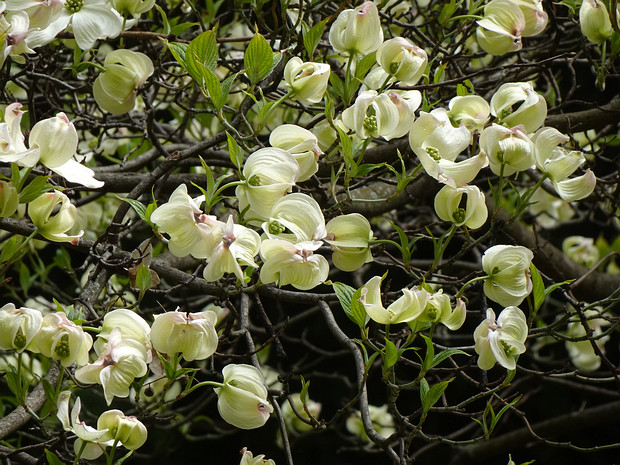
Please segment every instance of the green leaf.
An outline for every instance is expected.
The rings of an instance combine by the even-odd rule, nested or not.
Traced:
[[[202,70],[205,68],[212,72],[217,68],[218,50],[215,31],[211,30],[202,33],[191,41],[186,50],[185,59],[187,70],[200,86],[204,84],[203,80],[205,74]],[[219,81],[216,77],[218,84],[219,86]]]
[[[426,350],[425,357],[422,364],[421,369],[421,374],[425,374],[432,366],[432,362],[435,356],[434,347],[430,338],[424,335],[420,335],[424,340],[426,346]]]
[[[202,65],[198,65],[201,73],[203,85],[206,87],[208,94],[214,106],[218,111],[222,108],[224,103],[222,97],[222,87],[218,78],[212,70]]]
[[[168,379],[175,379],[176,369],[176,368],[168,359],[158,352],[157,353],[157,354],[164,368],[164,371]]]
[[[6,368],[6,371],[4,375],[7,385],[12,393],[14,394],[17,401],[19,405],[25,405],[28,389],[28,383],[25,376],[23,372],[19,371],[15,366],[9,364]]]
[[[325,19],[316,24],[306,32],[303,36],[304,47],[307,53],[310,60],[312,60],[313,55],[316,48],[324,32],[326,24],[329,19]]]
[[[343,283],[335,282],[332,285],[344,311],[348,318],[362,328],[366,327],[367,319],[367,315],[363,305],[358,301],[361,296],[361,288],[357,290]]]
[[[433,357],[430,368],[432,368],[438,365],[443,361],[449,357],[456,355],[465,355],[469,356],[469,354],[461,350],[457,349],[446,349]]]
[[[537,269],[533,263],[531,263],[530,268],[531,277],[532,283],[532,293],[534,304],[534,311],[537,312],[541,306],[545,299],[545,287],[541,276]]]
[[[330,73],[329,80],[330,83],[336,95],[342,99],[344,99],[344,84],[340,77],[338,76],[334,73]]]
[[[170,51],[173,56],[178,63],[187,71],[187,65],[185,60],[187,48],[188,48],[188,44],[180,43],[175,42],[171,43],[164,39],[162,41]]]
[[[41,382],[43,386],[46,397],[50,402],[51,404],[56,405],[57,401],[58,393],[56,389],[47,379],[43,378],[41,378]]]
[[[149,268],[143,264],[140,264],[136,276],[135,283],[136,287],[139,291],[139,299],[141,300],[147,290],[151,288],[152,280],[151,273]]]
[[[42,194],[48,191],[53,189],[53,187],[47,183],[49,176],[37,176],[27,185],[20,191],[19,196],[19,203],[28,203],[34,200]]]
[[[169,34],[171,35],[178,36],[184,32],[188,29],[195,26],[199,25],[199,23],[193,22],[185,22],[172,27]]]
[[[163,31],[166,35],[170,35],[171,29],[169,21],[165,12],[159,5],[154,5],[157,11],[160,13],[164,27],[164,31]]]
[[[383,369],[384,377],[388,373],[391,368],[395,365],[399,358],[400,354],[399,350],[398,350],[393,342],[386,338],[385,347],[383,354]]]
[[[149,218],[147,218],[146,213],[147,207],[138,200],[126,198],[122,198],[117,195],[117,198],[130,204],[134,210],[142,220],[150,224]]]
[[[228,144],[228,149],[230,158],[232,162],[239,172],[240,174],[242,169],[244,159],[244,155],[242,150],[239,146],[234,138],[229,134],[231,133],[226,132]]]
[[[570,279],[559,283],[555,283],[549,286],[545,289],[545,297],[558,288],[564,285],[566,285],[570,284],[576,280],[574,279]]]
[[[522,396],[519,396],[512,401],[504,406],[497,414],[493,416],[490,427],[491,432],[494,429],[496,425],[499,421],[502,416],[509,408],[513,406],[520,400]]]
[[[428,383],[424,378],[420,382],[420,394],[421,398],[422,406],[424,413],[428,412],[433,405],[438,401],[449,384],[454,378],[436,384],[429,388]],[[427,385],[423,396],[423,391],[422,386],[423,384]]]
[[[131,456],[134,451],[132,450],[131,450],[123,456],[119,458],[115,463],[114,461],[114,465],[121,465]]]
[[[347,164],[353,163],[353,152],[351,140],[349,136],[341,129],[337,125],[336,127],[337,131],[339,135],[341,150],[344,159]]]
[[[244,66],[246,69],[246,74],[253,85],[257,83],[270,73],[274,61],[273,52],[268,42],[263,36],[258,33],[255,33],[254,37],[250,40],[244,56]]]
[[[364,56],[358,63],[355,72],[355,77],[362,81],[368,72],[376,62],[376,57],[375,52],[373,52]]]
[[[309,393],[308,393],[310,381],[305,381],[305,380],[302,375],[301,377],[302,389],[301,388],[300,395],[300,399],[305,406],[309,401]]]
[[[343,283],[337,282],[333,282],[332,286],[337,297],[343,309],[347,315],[351,312],[351,302],[352,298],[355,293],[356,289]]]
[[[48,465],[64,465],[64,464],[57,455],[53,452],[47,449],[45,449],[45,453]]]
[[[355,175],[357,177],[363,177],[374,170],[385,166],[384,162],[378,164],[366,164],[358,165],[357,168]]]

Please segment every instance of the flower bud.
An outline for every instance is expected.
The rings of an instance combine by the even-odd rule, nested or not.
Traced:
[[[215,327],[217,316],[213,311],[209,310],[198,313],[187,313],[176,311],[155,315],[155,320],[151,328],[151,340],[154,349],[161,353],[172,355],[179,353],[188,361],[206,359],[215,352],[218,342],[218,337]]]
[[[589,41],[596,43],[602,43],[609,39],[613,33],[613,29],[611,23],[610,16],[604,3],[599,0],[583,0],[579,12],[580,27],[583,34]]]
[[[67,315],[63,312],[49,313],[43,317],[41,327],[33,339],[33,348],[45,356],[59,361],[65,368],[77,362],[78,366],[85,365],[88,361],[89,351],[93,343],[92,338],[89,334],[84,332],[81,327],[68,320]]]
[[[44,193],[28,204],[28,213],[33,223],[37,228],[39,234],[49,240],[57,242],[69,242],[78,239],[83,234],[83,230],[73,237],[66,234],[74,225],[77,219],[77,210],[75,206],[71,204],[67,196],[56,190]]]
[[[510,128],[522,124],[525,128],[527,134],[532,133],[542,126],[547,115],[547,105],[544,97],[535,91],[531,82],[504,83],[492,97],[490,102],[491,114],[495,116],[500,124]],[[518,107],[514,112],[513,107]]]
[[[287,63],[284,70],[284,79],[286,84],[293,92],[292,98],[306,104],[319,103],[323,98],[323,96],[327,89],[330,73],[330,68],[329,64],[309,62],[304,62],[298,57],[293,57]]]
[[[154,70],[153,65],[149,57],[141,53],[124,49],[120,49],[109,53],[104,60],[106,70],[97,77],[93,86],[93,95],[98,105],[104,110],[114,114],[121,114],[129,112],[134,108],[137,92],[144,84],[148,77],[152,75]]]
[[[230,424],[241,429],[252,429],[260,427],[265,424],[273,410],[267,399],[268,393],[259,370],[250,365],[242,364],[228,364],[222,371],[224,379],[222,387],[214,388],[218,398],[218,410],[223,419]]]
[[[0,217],[9,217],[13,215],[17,210],[19,203],[19,196],[16,188],[11,183],[0,179]]]
[[[377,50],[383,41],[383,33],[377,7],[372,1],[367,1],[355,9],[347,9],[342,11],[332,25],[329,32],[329,41],[335,51],[340,52],[367,54]]]
[[[376,55],[376,60],[386,73],[395,77],[397,81],[404,85],[415,85],[419,80],[425,71],[428,63],[428,57],[425,51],[412,43],[408,39],[401,37],[395,37],[384,42],[378,49]]]
[[[14,304],[9,303],[0,308],[0,350],[16,350],[21,353],[30,343],[41,327],[43,317],[40,311],[24,307],[20,308],[16,308]]]

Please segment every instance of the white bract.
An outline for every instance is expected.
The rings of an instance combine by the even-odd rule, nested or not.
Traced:
[[[212,310],[196,313],[187,313],[176,311],[155,315],[155,320],[152,326],[150,335],[153,348],[161,353],[170,355],[179,354],[187,361],[206,359],[214,353],[218,344],[218,337],[215,327],[217,316]]]
[[[481,131],[484,127],[490,116],[490,107],[486,100],[477,95],[469,95],[465,96],[458,96],[451,99],[449,103],[449,116],[452,122],[457,125],[464,125],[470,132],[477,131]]]
[[[310,178],[318,169],[318,157],[324,153],[319,146],[317,137],[310,131],[299,126],[291,124],[286,124],[277,127],[271,133],[269,137],[269,143],[274,147],[282,149],[290,153],[295,159],[299,165],[299,172],[298,181],[301,182]]]
[[[599,0],[583,0],[579,10],[579,21],[581,30],[584,36],[590,41],[596,43],[602,43],[609,39],[613,34],[613,30],[609,13],[604,3]]]
[[[374,321],[381,324],[395,324],[412,321],[418,317],[424,310],[428,302],[429,292],[415,288],[411,290],[406,288],[401,290],[404,294],[386,308],[382,304],[380,287],[382,278],[378,276],[374,276],[362,287],[359,301],[364,307],[369,317]]]
[[[43,317],[41,311],[25,307],[18,308],[12,303],[6,303],[0,310],[0,350],[16,350],[21,353],[30,343],[41,327]]]
[[[482,131],[480,138],[480,149],[488,158],[490,167],[493,172],[498,175],[509,176],[515,173],[529,169],[534,163],[534,145],[528,136],[523,126],[519,125],[509,129],[494,123]]]
[[[524,344],[528,333],[528,328],[525,315],[518,307],[510,306],[502,311],[496,321],[493,309],[487,309],[486,319],[474,330],[475,350],[478,354],[478,366],[484,370],[489,370],[497,363],[509,370],[514,370],[516,366],[516,356],[525,352],[526,348]]]
[[[217,407],[220,414],[225,421],[234,426],[243,429],[252,429],[260,427],[265,424],[273,410],[267,399],[268,393],[260,371],[253,366],[244,364],[229,364],[222,369],[223,379],[223,386],[214,389],[218,397]]]
[[[286,85],[292,90],[292,98],[306,104],[311,104],[320,102],[327,89],[330,73],[330,64],[309,62],[304,62],[298,57],[293,57],[287,63],[284,70],[284,78]]]
[[[367,54],[377,50],[383,41],[383,33],[377,7],[372,1],[367,1],[355,9],[346,9],[341,12],[332,25],[329,32],[329,41],[335,51],[340,52]]]
[[[344,110],[342,114],[342,121],[346,127],[355,131],[357,136],[361,139],[373,138],[381,136],[388,137],[392,134],[399,125],[400,118],[398,109],[388,94],[379,94],[373,90],[368,90],[360,93],[352,106]]]
[[[128,397],[130,384],[138,377],[144,376],[147,371],[147,347],[134,339],[123,338],[119,327],[112,330],[102,351],[95,362],[79,368],[75,373],[76,379],[82,383],[102,385],[106,401],[109,406],[115,397]]]
[[[449,296],[443,293],[443,290],[439,290],[438,292],[430,295],[422,312],[415,319],[415,323],[423,323],[427,322],[444,324],[449,330],[458,330],[463,324],[466,317],[466,306],[463,300],[457,298],[454,310],[452,307]]]
[[[370,243],[374,238],[370,224],[364,216],[358,213],[350,213],[352,214],[341,215],[334,218],[327,223],[326,228],[327,234],[324,240],[333,248],[332,260],[334,265],[339,269],[343,271],[354,271],[361,267],[362,265],[373,261],[373,257],[370,248]]]
[[[311,241],[299,242],[294,244],[286,240],[274,239],[266,239],[261,243],[260,250],[261,257],[264,262],[260,271],[260,278],[263,283],[269,283],[274,282],[281,286],[289,284],[300,290],[308,290],[315,287],[327,279],[329,272],[329,265],[324,256],[314,253],[323,243],[319,241]]]
[[[114,114],[124,114],[134,109],[137,93],[144,85],[148,77],[152,75],[154,71],[153,64],[149,57],[142,53],[124,49],[109,52],[104,61],[105,71],[99,74],[93,86],[93,95],[98,105],[104,110]]]
[[[604,328],[612,324],[605,319],[598,317],[599,313],[597,310],[589,309],[584,312],[589,331],[587,332],[578,316],[571,317],[568,327],[566,335],[571,338],[583,338],[583,340],[572,341],[566,340],[565,345],[572,363],[576,367],[580,370],[587,372],[595,371],[601,366],[601,359],[592,346],[591,340],[593,340],[600,352],[605,354],[605,344],[609,339],[610,335],[603,335]]]
[[[69,320],[64,312],[49,313],[43,317],[40,329],[32,340],[32,350],[40,352],[45,356],[59,361],[63,367],[68,367],[75,363],[79,366],[85,365],[88,361],[88,355],[93,343],[92,338],[88,333],[84,332],[82,328]]]
[[[47,239],[56,242],[69,242],[77,240],[84,233],[81,231],[76,235],[67,235],[66,233],[74,226],[77,219],[77,209],[70,201],[66,195],[59,191],[54,190],[41,195],[29,203],[28,213],[33,223],[37,228],[37,232]]]
[[[504,306],[515,306],[520,304],[530,293],[532,289],[532,283],[529,269],[533,258],[533,253],[527,248],[520,246],[498,245],[488,248],[482,257],[482,267],[488,276],[484,283],[484,292],[488,298]]]
[[[521,39],[526,26],[525,19],[522,11],[514,1],[510,0],[492,0],[484,7],[484,15],[482,19],[477,21],[478,27],[476,31],[476,35],[481,48],[489,54],[497,56],[522,49],[522,43]]]
[[[527,134],[532,133],[542,126],[547,115],[547,106],[545,98],[535,91],[531,82],[503,83],[490,100],[490,104],[491,114],[497,118],[499,123],[509,128],[519,125],[523,125]]]
[[[484,193],[474,186],[453,187],[447,184],[438,193],[435,198],[434,205],[437,216],[445,221],[451,221],[457,226],[465,226],[472,229],[480,228],[486,221],[488,215],[488,211],[486,206]],[[467,196],[464,204],[463,202],[463,195]]]
[[[284,239],[294,243],[308,241],[319,241],[326,236],[325,221],[321,208],[313,198],[305,194],[299,193],[291,193],[278,200],[273,207],[269,219],[261,225],[263,229],[269,238],[274,239]]]
[[[428,63],[428,57],[425,51],[421,48],[415,45],[408,39],[401,37],[395,37],[384,42],[378,49],[376,55],[377,62],[387,74],[392,76],[403,85],[415,85],[424,73]]]

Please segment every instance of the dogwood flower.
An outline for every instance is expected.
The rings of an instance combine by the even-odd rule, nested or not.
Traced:
[[[215,312],[208,310],[197,313],[187,313],[177,311],[155,315],[155,320],[151,328],[151,339],[153,346],[158,352],[170,355],[179,354],[187,361],[206,359],[214,353],[218,344],[218,337],[215,327],[217,316]]]
[[[25,307],[18,308],[12,303],[8,303],[0,308],[0,350],[16,350],[21,353],[30,343],[41,327],[43,317],[41,311]]]
[[[151,213],[150,221],[157,225],[159,231],[169,236],[168,247],[171,253],[179,258],[190,254],[196,258],[205,258],[210,256],[215,246],[216,236],[225,224],[217,220],[215,216],[205,215],[198,206],[204,201],[203,195],[193,199],[188,195],[186,184],[180,184],[171,195],[168,202],[160,206]]]
[[[4,123],[0,123],[0,162],[15,162],[24,160],[34,166],[38,159],[37,155],[32,153],[36,151],[36,148],[28,149],[25,144],[25,139],[21,130],[21,120],[25,112],[21,111],[22,104],[16,102],[7,106],[4,111]]]
[[[609,13],[604,3],[599,0],[584,0],[581,4],[579,11],[579,21],[582,34],[590,41],[596,43],[602,43],[609,39],[613,34],[613,30]]]
[[[341,12],[332,25],[329,32],[329,41],[335,51],[340,52],[367,54],[377,50],[383,41],[383,33],[377,7],[373,1],[367,1],[355,9],[346,9]]]
[[[293,156],[299,165],[299,173],[297,181],[301,182],[305,181],[318,171],[318,159],[323,153],[319,146],[317,137],[311,132],[299,126],[291,124],[286,124],[277,127],[271,133],[269,137],[269,142],[271,146],[285,150]]]
[[[67,196],[60,191],[54,190],[42,194],[28,204],[28,213],[39,234],[49,240],[57,242],[70,242],[76,240],[83,235],[83,231],[71,236],[66,234],[75,224],[77,217],[77,210],[75,206],[71,204]]]
[[[278,200],[273,207],[269,219],[262,224],[263,229],[269,238],[274,239],[276,238],[288,240],[293,243],[307,241],[318,241],[324,238],[326,234],[325,221],[321,208],[313,198],[303,193],[291,193]],[[287,230],[291,232],[286,233]]]
[[[477,95],[468,95],[464,96],[458,96],[451,99],[449,103],[449,110],[448,114],[454,125],[464,125],[470,132],[477,131],[481,131],[484,127],[490,116],[490,107],[486,100]]]
[[[294,244],[285,240],[275,239],[266,239],[260,245],[260,255],[264,262],[260,271],[260,279],[265,284],[274,282],[281,286],[289,284],[300,290],[308,290],[315,287],[327,279],[329,272],[329,265],[324,256],[312,253],[323,244],[319,241],[307,241]]]
[[[486,319],[475,329],[474,334],[475,345],[474,349],[478,355],[478,366],[483,370],[489,370],[497,363],[509,370],[514,370],[516,366],[516,356],[525,352],[526,348],[524,344],[528,333],[527,321],[523,312],[518,307],[510,306],[502,311],[496,321],[493,309],[487,309]]]
[[[397,431],[396,430],[393,417],[388,410],[388,405],[385,404],[381,406],[369,405],[368,408],[368,413],[374,430],[380,435],[387,438]],[[369,443],[370,439],[366,433],[360,411],[356,411],[347,418],[345,425],[347,429],[350,433],[355,435],[363,441]]]
[[[88,361],[88,355],[93,343],[92,338],[88,333],[84,332],[82,328],[69,320],[64,312],[58,312],[45,315],[42,320],[41,327],[32,340],[32,344],[31,349],[41,353],[45,356],[59,361],[65,368],[75,363],[79,366],[85,365]]]
[[[257,455],[255,458],[250,450],[249,452],[245,446],[241,451],[242,457],[239,465],[275,465],[275,462],[271,459],[265,459],[263,454]]]
[[[155,4],[155,0],[110,0],[112,7],[122,15],[126,16],[131,15],[135,18],[137,18],[142,14],[147,12],[151,10]]]
[[[497,118],[499,123],[509,128],[519,125],[523,125],[526,134],[532,133],[542,126],[547,115],[547,106],[545,98],[535,91],[531,82],[517,82],[515,83],[506,83],[500,86],[490,100],[490,104],[491,114]]]
[[[423,310],[415,319],[415,323],[423,323],[427,322],[444,324],[449,330],[458,330],[463,324],[466,317],[466,307],[464,301],[460,299],[456,299],[456,304],[454,309],[452,309],[449,296],[443,293],[443,290],[439,290],[438,292],[430,295]]]
[[[504,306],[518,306],[532,290],[532,283],[529,269],[533,258],[533,253],[525,247],[519,246],[497,245],[488,249],[482,256],[482,267],[488,276],[484,283],[484,293],[490,299]]]
[[[481,227],[486,221],[488,215],[488,211],[486,206],[484,193],[480,191],[478,187],[474,186],[453,187],[449,185],[445,185],[438,193],[435,197],[434,206],[438,217],[445,221],[451,221],[457,226],[465,226],[471,229],[476,229]],[[463,195],[466,195],[466,201],[463,206]]]
[[[258,265],[254,262],[254,258],[258,253],[261,241],[259,235],[254,231],[246,227],[233,222],[232,216],[229,216],[226,224],[224,228],[217,231],[221,234],[217,239],[218,243],[214,248],[212,253],[208,258],[208,263],[204,270],[203,275],[204,279],[209,282],[217,281],[226,273],[234,273],[243,284],[244,280],[243,273],[240,265],[250,266],[258,269]]]
[[[104,62],[105,71],[100,73],[93,86],[93,95],[98,105],[103,109],[113,114],[124,114],[134,109],[137,93],[144,85],[149,76],[154,72],[153,64],[149,57],[142,53],[120,48],[111,52],[106,55]]]
[[[565,347],[574,366],[583,371],[588,372],[596,371],[601,366],[601,359],[594,349],[590,340],[594,340],[597,347],[604,355],[605,351],[605,344],[610,339],[609,335],[603,335],[604,326],[609,326],[610,322],[602,318],[598,318],[599,312],[593,309],[589,309],[584,312],[590,332],[587,332],[580,320],[577,316],[571,318],[568,326],[566,335],[571,338],[584,338],[584,340],[575,341],[565,340]]]
[[[147,371],[147,348],[136,340],[123,338],[120,328],[116,327],[111,331],[104,349],[95,362],[84,366],[76,370],[75,375],[76,379],[82,383],[102,385],[106,401],[109,406],[115,397],[128,397],[130,384],[138,377],[144,376]]]
[[[343,271],[355,271],[365,263],[373,262],[373,257],[371,252],[369,242],[374,239],[373,233],[369,222],[364,216],[358,213],[352,213],[338,216],[329,221],[326,226],[327,236],[323,239],[331,246],[333,251],[332,258],[333,264],[339,269]]]
[[[484,15],[482,19],[477,21],[478,27],[476,31],[476,37],[481,48],[489,54],[499,56],[514,51],[520,50],[522,47],[521,37],[526,26],[525,19],[522,11],[514,1],[510,0],[492,0],[484,7]]]
[[[562,251],[567,257],[583,266],[590,268],[594,266],[599,261],[599,251],[595,244],[593,239],[591,238],[580,236],[569,236],[562,241]]]
[[[268,393],[260,371],[253,366],[244,364],[229,364],[222,369],[223,379],[223,386],[215,388],[218,399],[217,407],[220,414],[227,423],[242,429],[252,429],[260,427],[265,424],[273,410],[267,399]]]
[[[102,353],[114,328],[119,328],[123,339],[131,339],[139,343],[144,346],[147,352],[147,362],[150,362],[150,334],[151,328],[145,320],[138,314],[134,311],[120,308],[111,311],[105,314],[101,328],[94,345],[95,351],[98,355]]]
[[[395,324],[412,321],[418,317],[424,310],[427,304],[429,297],[429,293],[424,290],[420,290],[415,287],[411,290],[406,288],[402,290],[404,294],[386,308],[382,305],[380,287],[382,278],[378,276],[374,276],[362,287],[360,301],[370,318],[374,321],[380,324]]]
[[[344,110],[342,114],[342,121],[346,127],[355,131],[357,136],[361,139],[366,139],[372,137],[377,137],[391,134],[399,124],[399,115],[398,110],[387,93],[379,94],[373,90],[369,90],[360,93],[352,106]]]
[[[97,423],[97,429],[102,430],[107,429],[112,441],[117,441],[127,449],[132,451],[141,447],[147,441],[148,432],[145,425],[134,416],[127,416],[120,410],[114,409],[103,412],[99,417]]]
[[[386,73],[392,76],[403,85],[415,85],[419,80],[425,71],[428,63],[428,57],[425,50],[415,45],[408,39],[401,37],[396,37],[383,42],[379,47],[376,54],[376,61]]]
[[[579,151],[568,151],[558,144],[568,141],[568,137],[551,127],[543,127],[531,137],[534,144],[534,157],[538,168],[549,177],[560,197],[568,202],[580,200],[589,196],[595,188],[596,178],[590,169],[582,175],[574,178],[568,178],[580,166],[585,162],[585,155]]]
[[[299,393],[291,394],[290,398],[281,405],[281,411],[284,421],[287,426],[289,431],[295,434],[309,431],[313,429],[313,426],[301,420],[294,412],[291,403],[294,405],[295,409],[304,419],[309,420],[309,416],[305,409],[305,407],[312,416],[312,417],[317,418],[321,411],[322,407],[321,403],[308,399],[304,406]]]
[[[81,453],[80,458],[87,460],[93,460],[102,455],[106,447],[112,445],[113,441],[112,436],[107,428],[95,429],[79,419],[79,415],[81,410],[81,398],[76,398],[74,405],[69,416],[69,403],[71,396],[71,391],[66,390],[61,392],[58,396],[57,407],[57,418],[61,423],[64,430],[75,434],[78,438],[74,444],[74,449],[76,454]]]
[[[485,128],[482,132],[479,140],[481,152],[485,153],[488,158],[490,167],[493,172],[498,175],[510,176],[516,172],[524,171],[531,167],[534,163],[534,144],[527,135],[523,126],[519,125],[510,129],[494,123],[492,126]]]
[[[330,65],[325,63],[304,62],[298,57],[293,57],[287,63],[284,70],[284,79],[287,86],[292,92],[291,98],[305,104],[311,104],[321,102],[326,91],[329,80],[330,72]]]
[[[247,218],[263,220],[267,219],[275,202],[286,194],[298,180],[300,170],[299,165],[293,156],[287,151],[277,148],[268,147],[260,149],[250,155],[244,163],[243,176],[246,182],[236,187],[236,195],[239,200],[239,211],[246,211],[245,216]]]

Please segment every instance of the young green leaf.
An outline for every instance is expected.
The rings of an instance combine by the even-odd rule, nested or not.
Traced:
[[[328,18],[323,20],[316,24],[306,32],[303,36],[304,47],[307,53],[310,60],[312,60],[314,52],[320,40],[323,35]]]
[[[255,33],[254,37],[250,40],[244,56],[244,66],[246,69],[246,74],[253,85],[257,83],[269,74],[272,68],[274,59],[271,47],[266,39],[258,33]]]
[[[203,69],[205,68],[213,72],[217,68],[218,52],[218,48],[216,38],[216,34],[214,30],[210,30],[202,33],[191,41],[186,50],[185,59],[187,70],[197,83],[202,86],[204,83],[204,74]]]
[[[48,465],[64,465],[64,462],[53,452],[47,449],[45,449],[46,460],[47,460]]]
[[[537,312],[540,308],[545,299],[545,287],[541,276],[537,269],[532,262],[530,265],[530,271],[532,282],[532,293],[534,304],[534,312]]]
[[[448,385],[454,378],[439,383],[429,387],[428,382],[423,378],[420,382],[420,393],[422,406],[424,413],[428,412],[432,406],[434,406],[440,398]],[[424,384],[426,386],[423,393],[422,387]]]
[[[243,165],[244,155],[242,150],[239,146],[235,139],[227,132],[226,132],[228,144],[228,149],[230,158],[232,162],[239,172],[241,173],[242,165]]]

